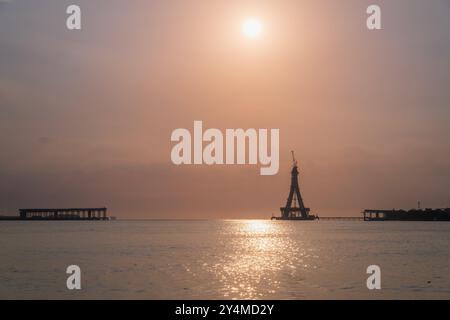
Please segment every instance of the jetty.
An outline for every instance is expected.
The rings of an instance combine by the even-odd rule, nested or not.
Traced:
[[[358,217],[350,216],[322,216],[321,215],[320,220],[335,221],[363,221],[363,217],[357,216]]]
[[[101,208],[50,208],[52,209],[44,208],[19,209],[19,216],[0,216],[0,220],[9,220],[32,221],[43,221],[56,220],[60,221],[69,220],[93,220],[91,221],[100,220],[107,220],[111,219],[107,215],[107,210],[106,206]]]
[[[450,221],[450,208],[435,209],[427,208],[426,209],[396,210],[397,209],[387,210],[367,209],[363,211],[363,217],[364,221]]]

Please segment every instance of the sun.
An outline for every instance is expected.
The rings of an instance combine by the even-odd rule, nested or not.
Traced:
[[[251,38],[256,38],[260,37],[263,31],[263,26],[260,20],[259,20],[255,18],[250,18],[246,20],[245,20],[242,25],[242,31],[245,36]]]

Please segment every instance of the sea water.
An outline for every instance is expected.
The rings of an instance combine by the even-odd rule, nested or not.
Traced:
[[[27,299],[392,299],[450,299],[450,222],[373,222],[351,221],[288,221],[252,220],[118,221],[59,221],[34,222],[6,221],[0,222],[0,299],[22,298]],[[81,290],[68,290],[66,269],[71,264],[81,268]],[[366,283],[369,276],[366,272],[369,265],[378,265],[381,270],[381,290],[368,290]]]

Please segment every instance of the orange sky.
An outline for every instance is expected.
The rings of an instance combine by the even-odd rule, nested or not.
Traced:
[[[430,207],[450,206],[450,105],[450,18],[449,1],[377,1],[382,7],[383,30],[372,32],[365,28],[365,8],[374,1],[188,1],[79,1],[82,11],[82,31],[65,30],[65,3],[52,1],[35,2],[17,1],[0,2],[0,149],[0,213],[13,213],[20,207],[108,206],[112,215],[124,218],[268,218],[284,204],[289,188],[290,150],[295,150],[300,164],[301,188],[306,205],[319,215],[358,215],[363,208],[415,207],[417,200]],[[170,133],[177,128],[192,128],[193,120],[202,120],[206,128],[280,128],[280,172],[274,176],[259,176],[259,166],[174,166],[170,159]],[[240,29],[243,20],[250,16],[259,17],[265,26],[263,36],[256,41],[243,37]]]

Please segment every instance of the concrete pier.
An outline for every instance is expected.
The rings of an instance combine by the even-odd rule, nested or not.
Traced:
[[[107,213],[107,207],[101,208],[58,208],[46,209],[42,208],[26,209],[19,209],[19,217],[17,217],[17,220],[108,220]]]
[[[379,210],[367,209],[363,211],[363,217],[364,221],[450,221],[450,208],[435,209],[428,208],[424,209],[399,210],[391,209],[393,210]]]

